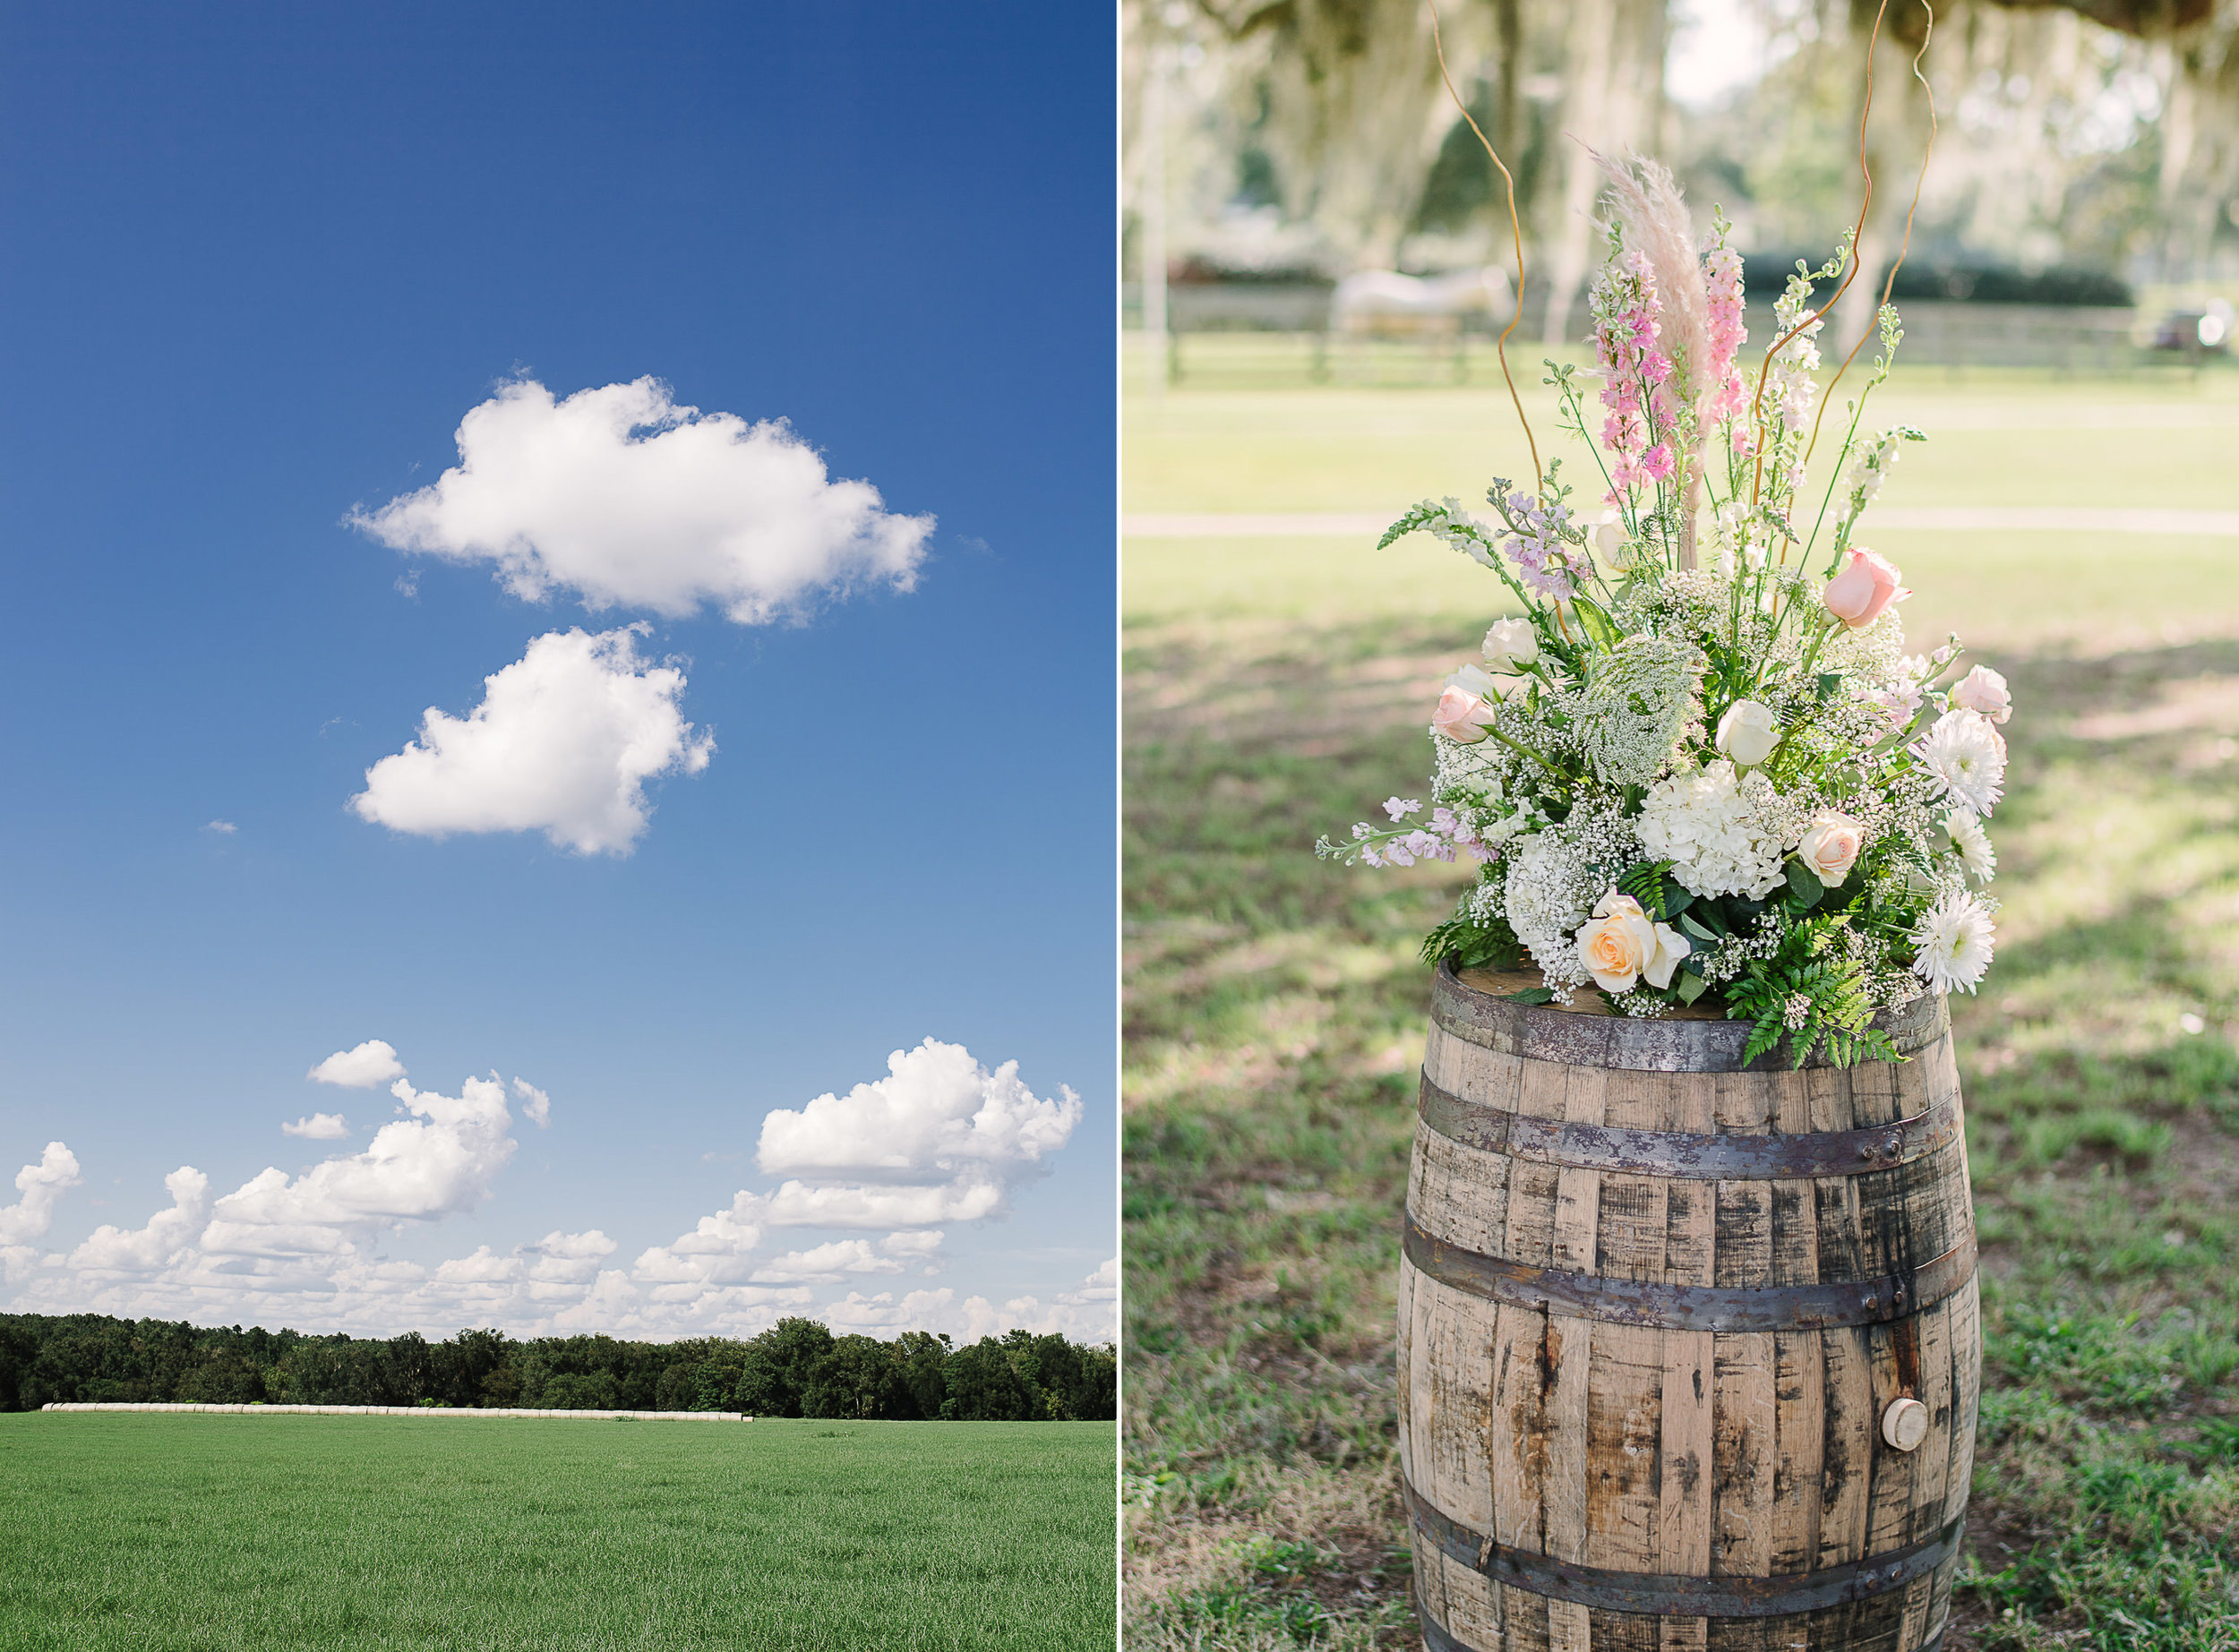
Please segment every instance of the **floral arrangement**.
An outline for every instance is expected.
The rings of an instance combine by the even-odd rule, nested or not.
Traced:
[[[1447,677],[1433,716],[1432,810],[1405,798],[1318,853],[1371,867],[1473,856],[1479,877],[1423,949],[1463,967],[1537,968],[1544,983],[1518,997],[1566,1003],[1590,980],[1617,1012],[1651,1017],[1694,1003],[1753,1021],[1750,1059],[1787,1040],[1798,1066],[1817,1048],[1840,1065],[1896,1054],[1873,1017],[1929,991],[1975,990],[1993,958],[1995,853],[1984,825],[2002,795],[2010,698],[2002,676],[1980,664],[1959,675],[1960,641],[1908,656],[1896,607],[1908,596],[1898,568],[1856,539],[1861,517],[1917,429],[1859,433],[1865,400],[1885,378],[1902,332],[1893,308],[1878,312],[1879,355],[1848,416],[1832,475],[1814,501],[1806,475],[1820,416],[1815,288],[1841,274],[1851,243],[1817,270],[1798,263],[1774,310],[1775,340],[1754,381],[1742,371],[1742,265],[1723,219],[1700,245],[1669,174],[1651,162],[1604,166],[1613,184],[1608,256],[1591,294],[1598,378],[1548,362],[1565,430],[1592,450],[1604,484],[1600,513],[1586,515],[1551,458],[1529,492],[1497,477],[1487,521],[1450,499],[1411,509],[1378,545],[1425,530],[1503,578],[1523,612],[1490,625],[1481,659]],[[1599,446],[1588,433],[1587,396],[1599,402]]]

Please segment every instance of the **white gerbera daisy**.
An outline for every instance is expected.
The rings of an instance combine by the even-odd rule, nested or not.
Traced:
[[[1995,948],[1995,927],[1988,910],[1974,894],[1963,893],[1946,896],[1924,914],[1909,937],[1917,952],[1911,968],[1935,991],[1945,993],[1960,989],[1973,993],[1992,961]]]
[[[1988,883],[1995,874],[1996,859],[1994,848],[1977,817],[1971,809],[1960,809],[1945,817],[1943,825],[1954,847],[1960,854],[1967,870],[1979,883]]]
[[[1987,816],[2001,797],[2007,754],[2003,739],[1986,717],[1966,709],[1952,709],[1940,716],[1913,749],[1937,783],[1936,795],[1948,795],[1979,816]]]

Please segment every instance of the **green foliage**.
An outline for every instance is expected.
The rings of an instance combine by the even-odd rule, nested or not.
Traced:
[[[1488,924],[1480,924],[1461,912],[1428,931],[1419,952],[1424,963],[1435,964],[1450,957],[1455,968],[1513,969],[1521,966],[1524,952],[1505,919],[1495,919]]]
[[[34,1410],[53,1400],[318,1404],[653,1410],[742,1410],[754,1417],[982,1420],[1108,1420],[1116,1416],[1116,1353],[1021,1331],[957,1350],[948,1338],[914,1331],[888,1343],[861,1335],[836,1339],[820,1322],[794,1316],[747,1341],[705,1338],[655,1345],[593,1335],[517,1341],[496,1331],[468,1331],[433,1345],[415,1332],[385,1340],[78,1316],[0,1315],[0,1411]],[[991,1357],[1010,1374],[1000,1381],[982,1380],[979,1368]],[[962,1388],[952,1391],[949,1374],[960,1360],[968,1373]]]
[[[1861,963],[1834,950],[1847,924],[1842,918],[1819,916],[1794,923],[1783,937],[1779,949],[1758,972],[1727,984],[1728,1018],[1748,1018],[1754,1023],[1744,1058],[1753,1060],[1789,1039],[1793,1066],[1801,1067],[1815,1049],[1823,1049],[1835,1066],[1849,1066],[1861,1060],[1905,1060],[1886,1033],[1869,1025],[1874,1013]]]
[[[699,1652],[704,1648],[924,1652],[1110,1652],[1114,1613],[1111,1425],[897,1423],[870,1426],[764,1420],[725,1425],[345,1417],[81,1415],[0,1415],[0,1644],[13,1652],[283,1652],[473,1648],[475,1652]]]

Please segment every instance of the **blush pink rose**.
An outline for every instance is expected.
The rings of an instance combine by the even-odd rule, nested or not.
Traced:
[[[1435,711],[1431,726],[1434,731],[1458,743],[1474,743],[1485,738],[1486,727],[1494,718],[1494,709],[1482,698],[1458,687],[1447,686],[1442,692]]]
[[[1900,569],[1877,553],[1862,548],[1848,551],[1846,564],[1824,589],[1823,600],[1829,612],[1857,630],[1874,621],[1891,604],[1911,595],[1910,590],[1901,587]]]
[[[1981,715],[1995,723],[2005,723],[2012,715],[2012,700],[2008,686],[2002,674],[1986,666],[1977,664],[1951,690],[1950,700],[1952,705]]]

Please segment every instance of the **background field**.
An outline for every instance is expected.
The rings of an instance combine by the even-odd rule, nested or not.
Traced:
[[[1314,861],[1311,842],[1425,784],[1425,707],[1499,605],[1497,582],[1420,535],[1378,556],[1364,539],[1132,539],[1127,548],[1126,1603],[1130,1648],[1410,1645],[1392,1428],[1391,1289],[1428,985],[1414,947],[1467,874],[1452,868],[1349,873]],[[2009,794],[1996,814],[2002,950],[1984,995],[1956,1004],[1986,1290],[1986,1381],[1965,1592],[1951,1648],[2097,1645],[2228,1652],[2239,1639],[2239,541],[2079,532],[2002,535],[1878,531],[1861,535],[1905,569],[1915,641],[1958,628],[2015,686]],[[1884,509],[1983,504],[2239,510],[2239,374],[2095,381],[1928,372],[1895,379],[1870,422],[1925,425],[1883,497]],[[1506,401],[1493,390],[1191,389],[1128,408],[1124,476],[1129,513],[1361,512],[1388,516],[1424,494],[1479,499],[1490,475],[1527,472]]]
[[[31,1414],[0,1417],[0,1642],[12,1652],[145,1648],[1107,1648],[1112,1638],[1111,1425],[758,1421],[731,1424]]]

